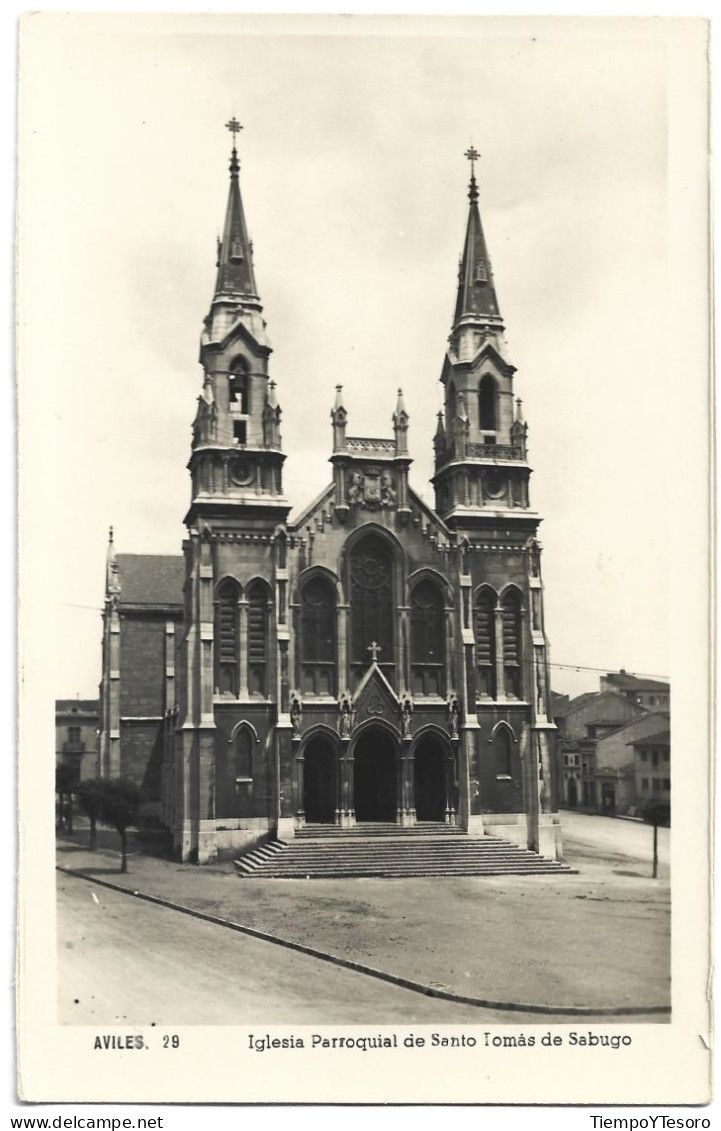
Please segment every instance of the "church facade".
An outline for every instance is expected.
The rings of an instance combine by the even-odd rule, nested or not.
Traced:
[[[182,623],[172,616],[172,647],[161,661],[172,666],[172,704],[166,696],[155,717],[163,751],[159,809],[180,859],[204,863],[223,853],[247,851],[271,837],[289,839],[302,826],[393,823],[403,828],[422,822],[459,825],[472,837],[491,832],[555,859],[560,853],[556,776],[537,514],[530,503],[527,431],[514,385],[479,208],[472,149],[467,232],[460,265],[455,314],[440,376],[445,397],[435,436],[434,510],[415,493],[409,481],[408,412],[400,389],[387,399],[389,428],[383,437],[355,436],[351,427],[352,395],[336,387],[329,432],[332,478],[320,496],[293,521],[284,491],[279,399],[270,371],[270,350],[242,203],[238,155],[233,144],[228,203],[211,306],[203,326],[200,353],[203,381],[195,415],[190,462],[191,497],[185,523]]]

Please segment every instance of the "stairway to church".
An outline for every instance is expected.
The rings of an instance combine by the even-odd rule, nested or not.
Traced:
[[[235,860],[237,875],[247,878],[303,879],[369,877],[396,878],[411,877],[533,875],[540,874],[573,874],[568,865],[549,859],[493,836],[472,838],[458,827],[427,823],[405,828],[392,824],[360,824],[349,830],[330,825],[310,825],[298,831],[292,842],[273,841]]]

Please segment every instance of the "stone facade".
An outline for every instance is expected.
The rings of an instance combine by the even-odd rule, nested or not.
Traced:
[[[608,815],[635,813],[648,801],[649,780],[645,791],[639,789],[638,767],[634,768],[634,743],[669,726],[668,710],[650,709],[639,701],[633,677],[622,671],[617,685],[613,673],[600,678],[600,692],[585,693],[570,701],[564,696],[554,696],[554,718],[560,731],[557,746],[560,805],[572,808],[580,807]],[[646,693],[670,701],[669,685],[657,682]],[[661,779],[669,780],[668,758],[665,775],[659,770],[657,792],[661,789]]]
[[[161,815],[181,859],[203,863],[275,836],[288,837],[305,824],[374,822],[459,824],[473,836],[491,831],[552,857],[560,853],[553,723],[551,715],[537,513],[530,508],[525,421],[513,394],[513,377],[480,217],[475,177],[471,175],[469,216],[452,331],[441,375],[446,406],[436,430],[435,511],[423,502],[409,483],[408,415],[401,391],[388,407],[389,427],[385,437],[349,435],[349,407],[339,386],[331,413],[331,483],[312,504],[291,520],[283,486],[281,411],[269,369],[270,347],[256,282],[239,185],[239,161],[234,147],[230,167],[230,190],[214,295],[201,338],[202,391],[197,404],[190,461],[191,497],[186,523],[182,623],[169,619],[178,642],[171,701],[167,681],[146,690],[162,708],[163,756]],[[151,666],[159,661],[163,641],[150,633],[148,609],[142,643]],[[109,614],[108,657],[114,648]]]
[[[98,767],[98,739],[99,705],[97,700],[81,700],[77,698],[68,700],[56,700],[55,706],[56,766],[67,766],[71,769],[74,779],[78,781],[96,776]]]

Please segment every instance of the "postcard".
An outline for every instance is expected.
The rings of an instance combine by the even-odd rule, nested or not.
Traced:
[[[18,194],[19,626],[20,653],[18,1098],[31,1104],[698,1105],[710,1100],[710,358],[707,23],[700,19],[38,13],[21,18]]]

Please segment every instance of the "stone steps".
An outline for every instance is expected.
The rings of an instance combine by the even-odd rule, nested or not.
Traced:
[[[463,830],[450,826],[438,826],[417,832],[419,825],[407,829],[389,825],[393,832],[369,833],[368,826],[358,826],[362,831],[340,830],[315,837],[307,832],[290,842],[273,841],[234,861],[238,874],[248,878],[311,878],[473,876],[570,874],[572,870],[566,865],[546,858],[495,837],[470,838]]]
[[[385,822],[357,824],[349,828],[331,824],[308,824],[296,831],[295,840],[341,839],[346,841],[350,838],[387,837],[401,838],[426,836],[466,836],[465,831],[458,826],[436,822],[420,822],[413,826],[401,826],[395,823]]]

